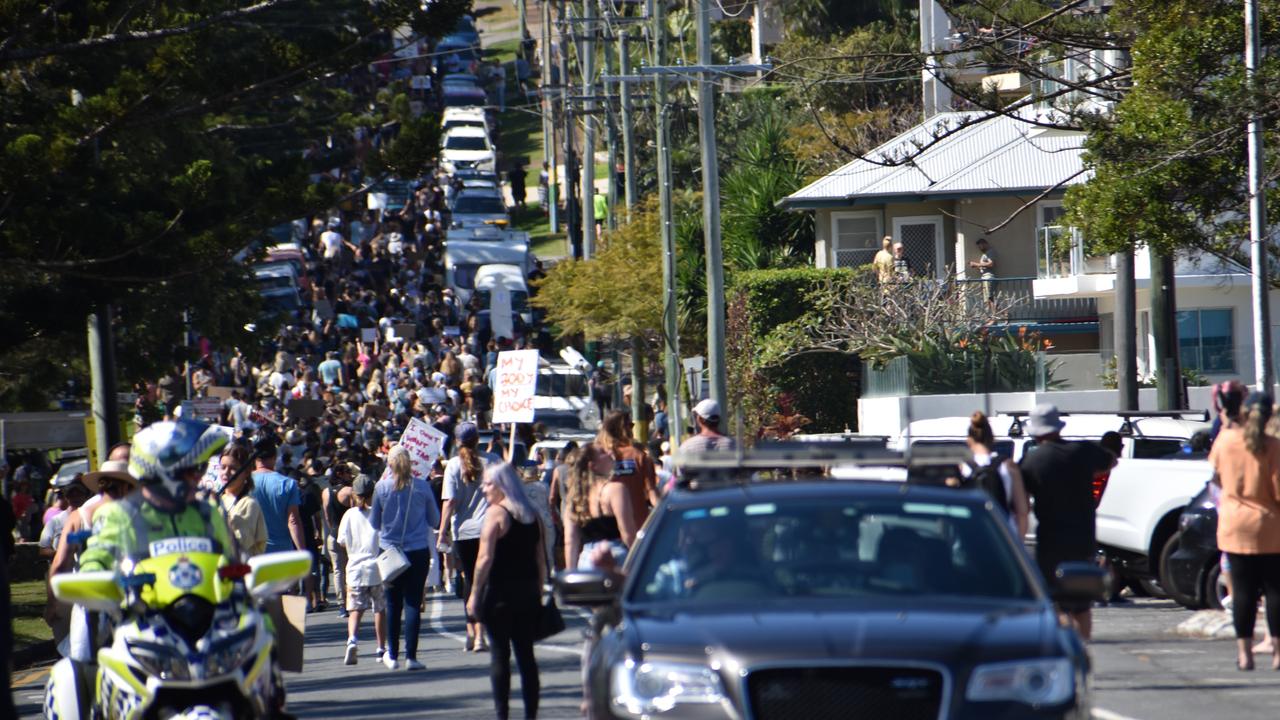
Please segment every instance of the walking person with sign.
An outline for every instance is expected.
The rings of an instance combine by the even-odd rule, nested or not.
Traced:
[[[437,548],[442,553],[454,552],[458,556],[464,586],[461,596],[466,597],[473,588],[475,567],[479,552],[481,532],[489,503],[480,488],[486,467],[501,462],[497,456],[479,451],[479,433],[475,423],[463,422],[458,425],[455,434],[458,454],[446,463],[442,496],[444,501],[437,539]],[[481,623],[467,620],[467,638],[464,651],[481,652],[484,648]]]
[[[403,667],[407,670],[422,670],[426,667],[417,659],[418,637],[420,629],[422,595],[430,561],[428,546],[431,528],[439,523],[438,513],[430,487],[424,478],[414,476],[411,459],[407,450],[401,445],[397,445],[389,452],[387,460],[388,474],[376,484],[369,522],[378,532],[378,544],[381,552],[376,561],[384,584],[389,614],[389,635],[383,662],[388,669],[396,669],[402,617],[404,622],[406,659]]]

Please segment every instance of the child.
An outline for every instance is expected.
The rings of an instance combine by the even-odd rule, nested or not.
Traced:
[[[374,615],[374,628],[377,644],[376,654],[380,660],[385,647],[386,602],[376,562],[379,551],[377,533],[368,520],[375,486],[374,480],[366,474],[360,474],[354,481],[353,490],[358,502],[357,506],[343,515],[337,532],[337,542],[345,547],[348,559],[346,568],[348,624],[349,638],[346,646],[344,663],[353,666],[357,661],[357,632],[363,612],[372,608]]]

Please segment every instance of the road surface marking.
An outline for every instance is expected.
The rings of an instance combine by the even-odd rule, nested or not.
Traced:
[[[49,673],[50,667],[44,667],[18,675],[12,680],[11,684],[12,688],[18,688],[37,680],[43,679],[43,677]]]
[[[1101,720],[1137,720],[1134,718],[1101,708],[1094,708],[1092,711],[1092,717]]]
[[[432,595],[432,602],[429,623],[432,630],[443,637],[454,640],[465,647],[466,641],[465,635],[446,630],[442,620],[444,608],[441,594]],[[545,650],[580,657],[582,653],[581,646],[569,646],[545,642],[539,642],[536,647]]]

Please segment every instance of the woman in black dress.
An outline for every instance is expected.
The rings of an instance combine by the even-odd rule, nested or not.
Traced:
[[[504,720],[509,717],[510,657],[513,648],[518,663],[526,718],[535,718],[539,702],[540,684],[534,646],[541,601],[541,590],[547,576],[543,536],[536,512],[525,495],[518,474],[509,463],[490,466],[481,487],[489,506],[484,519],[472,591],[467,603],[467,616],[484,622],[491,641],[491,680],[497,717]]]

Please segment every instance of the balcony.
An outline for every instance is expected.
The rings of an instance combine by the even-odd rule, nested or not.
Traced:
[[[957,281],[962,287],[979,288],[987,290],[1001,299],[999,304],[1011,304],[1007,319],[1011,324],[1028,323],[1096,322],[1098,317],[1096,297],[1039,298],[1034,291],[1036,278],[1026,277],[984,279],[961,279]],[[971,294],[971,302],[983,302],[986,295],[981,290]],[[989,283],[985,289],[983,283]]]

